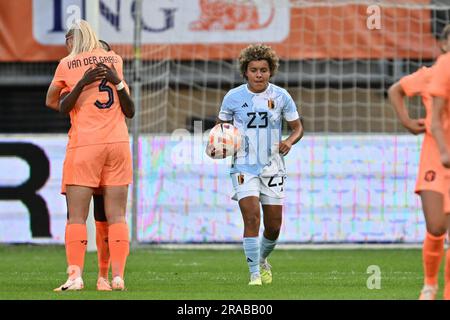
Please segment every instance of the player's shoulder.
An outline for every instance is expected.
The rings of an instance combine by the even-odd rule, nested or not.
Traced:
[[[417,70],[410,74],[404,76],[400,79],[400,83],[404,83],[406,80],[411,79],[411,81],[414,79],[420,80],[424,78],[425,78],[431,74],[431,68],[426,66],[422,66],[417,69]]]
[[[239,86],[232,89],[227,92],[224,98],[225,99],[238,99],[242,97],[247,91],[246,86],[246,84],[243,84]]]
[[[424,77],[428,77],[432,74],[433,66],[430,67],[426,66],[422,66],[415,72],[419,75]]]
[[[417,73],[426,74],[430,72],[431,71],[431,67],[423,66],[422,66],[415,72]]]
[[[291,99],[293,99],[292,98],[288,91],[284,88],[276,85],[272,83],[270,83],[270,89],[276,96],[280,96],[280,95],[286,98]]]
[[[121,56],[119,54],[112,50],[108,51],[105,51],[105,55],[117,57],[117,60],[118,58],[121,62],[123,60]]]
[[[74,58],[69,55],[66,56],[60,59],[55,72],[58,73],[64,72],[64,73],[70,70],[69,65],[70,67],[71,63],[70,61]]]
[[[72,57],[69,55],[66,56],[59,60],[59,65],[62,65],[73,59],[73,55]]]
[[[277,84],[270,83],[269,86],[270,86],[270,90],[272,90],[274,92],[278,93],[289,94],[289,93],[285,88],[275,85]]]
[[[450,52],[448,52],[443,54],[442,54],[438,57],[436,61],[435,66],[439,64],[448,63],[450,62]]]

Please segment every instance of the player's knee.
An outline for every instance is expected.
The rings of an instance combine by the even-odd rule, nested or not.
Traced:
[[[126,219],[124,215],[106,215],[107,221],[109,225],[119,223],[126,223]]]
[[[86,219],[80,216],[69,216],[68,220],[68,224],[84,224],[86,223]]]
[[[445,224],[441,224],[443,225],[439,225],[427,226],[427,232],[432,235],[436,237],[439,237],[443,235],[447,232],[447,228]]]
[[[125,209],[119,208],[115,207],[117,208],[111,208],[111,210],[105,211],[106,219],[109,225],[110,224],[126,222],[126,218]]]
[[[107,220],[106,214],[105,212],[103,195],[95,195],[93,196],[94,210],[94,217],[95,221],[104,222],[108,221]]]
[[[252,229],[257,228],[259,229],[260,222],[260,218],[256,215],[252,215],[244,218],[244,222],[245,226]]]
[[[266,226],[265,229],[265,237],[268,239],[273,241],[278,239],[280,232],[280,227],[272,226]]]

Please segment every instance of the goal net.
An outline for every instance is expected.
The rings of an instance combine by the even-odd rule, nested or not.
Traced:
[[[250,43],[266,43],[271,45],[281,58],[280,69],[272,82],[287,89],[296,102],[304,122],[305,136],[286,158],[288,173],[283,228],[280,240],[288,242],[419,242],[423,237],[424,229],[420,203],[413,191],[417,169],[421,138],[408,135],[397,120],[387,97],[387,88],[403,76],[413,72],[423,65],[430,65],[439,53],[437,38],[447,21],[450,5],[436,1],[351,1],[193,0],[185,1],[143,1],[142,89],[140,127],[138,239],[144,242],[231,242],[241,240],[242,224],[237,204],[230,199],[231,189],[226,161],[213,161],[205,158],[202,147],[196,148],[198,134],[213,126],[225,93],[231,88],[242,83],[236,60],[240,50]],[[425,112],[418,98],[408,102],[411,117],[423,117]]]
[[[224,95],[230,89],[243,83],[236,60],[241,50],[251,43],[270,44],[281,58],[279,71],[271,80],[291,94],[303,119],[305,136],[285,157],[288,175],[285,187],[286,195],[280,241],[301,243],[360,242],[422,242],[425,230],[421,204],[414,192],[422,137],[410,135],[397,120],[387,97],[387,89],[402,77],[425,65],[430,66],[440,53],[437,39],[445,24],[450,21],[450,4],[443,0],[352,1],[348,0],[142,0],[142,20],[136,20],[136,0],[99,0],[99,33],[124,60],[126,80],[135,94],[135,82],[139,85],[137,132],[134,148],[136,198],[130,187],[128,212],[132,212],[132,199],[136,200],[130,225],[139,242],[163,243],[210,242],[241,242],[243,225],[238,204],[231,199],[232,187],[229,175],[229,160],[211,160],[204,154],[205,134],[214,124]],[[15,143],[34,150],[41,149],[50,166],[41,188],[43,222],[29,218],[36,211],[25,207],[21,201],[0,201],[1,228],[4,241],[27,242],[38,237],[50,237],[52,241],[63,242],[66,219],[66,203],[59,193],[69,120],[45,107],[45,94],[59,60],[68,53],[64,45],[65,21],[75,12],[84,17],[89,0],[0,1],[0,14],[6,36],[0,39],[0,88],[2,92],[0,126],[2,144]],[[0,175],[8,187],[20,186],[33,171],[19,158],[5,156]],[[420,97],[408,100],[410,117],[416,118],[425,116]],[[141,47],[134,40],[134,24],[141,21]],[[134,119],[129,121],[130,135],[134,135]],[[135,57],[140,57],[139,70],[135,69]],[[282,133],[289,134],[288,126],[284,124]]]

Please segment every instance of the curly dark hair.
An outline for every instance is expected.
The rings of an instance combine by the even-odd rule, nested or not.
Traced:
[[[262,44],[254,44],[250,45],[242,50],[239,56],[239,67],[241,75],[247,80],[245,73],[247,71],[248,65],[251,61],[256,61],[265,60],[268,62],[270,71],[271,77],[274,76],[278,69],[279,65],[279,59],[275,51],[269,46]]]

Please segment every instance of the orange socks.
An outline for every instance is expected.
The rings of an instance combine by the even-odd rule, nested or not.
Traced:
[[[109,225],[109,247],[111,259],[112,274],[113,278],[119,275],[123,280],[125,266],[128,254],[129,254],[129,234],[128,227],[126,223],[117,223]]]
[[[84,260],[87,244],[87,232],[85,224],[66,224],[65,242],[66,252],[68,266],[78,266],[81,273],[84,266]]]
[[[438,285],[438,277],[439,269],[441,261],[444,251],[444,242],[447,234],[437,237],[432,235],[427,232],[423,245],[423,257],[424,277],[425,277],[424,281],[426,285]]]
[[[96,240],[98,260],[99,272],[99,277],[104,277],[102,278],[108,279],[110,256],[108,240],[108,223],[101,221],[95,221],[96,229]]]

